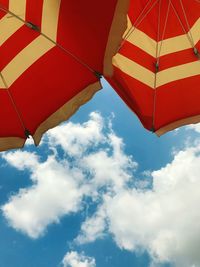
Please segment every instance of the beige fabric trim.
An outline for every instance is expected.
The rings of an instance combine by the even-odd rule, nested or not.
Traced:
[[[159,50],[162,42],[162,47],[160,56],[162,56],[181,51],[191,48],[192,48],[191,44],[187,37],[188,33],[174,37],[166,39],[157,43],[156,41],[143,32],[136,28],[135,28],[133,32],[129,37],[127,41],[138,47],[150,55],[154,57],[156,57],[156,48],[158,43],[158,52]],[[190,32],[193,38],[194,44],[195,45],[197,44],[200,39],[200,35],[199,31],[200,27],[200,17],[191,28]],[[128,26],[130,29],[131,22],[129,18],[128,17],[129,24],[128,22]]]
[[[0,21],[0,45],[1,45],[18,30],[24,23],[9,14],[6,14]],[[9,3],[9,10],[14,13],[21,17],[24,21],[25,17],[26,7],[26,0],[10,0]]]
[[[24,146],[26,140],[22,138],[16,137],[5,137],[0,138],[0,152],[5,151],[10,149],[21,148]]]
[[[57,36],[57,32],[59,20],[60,8],[61,4],[61,0],[44,0],[43,4],[42,21],[42,25],[41,32],[47,36],[51,39],[56,42]]]
[[[195,76],[200,75],[200,62],[198,59],[197,61],[193,61],[193,62],[180,65],[166,69],[157,73],[157,78],[156,87],[159,87],[168,83]]]
[[[15,32],[21,28],[24,24],[23,22],[17,19],[9,14],[7,14],[2,18],[0,20],[0,46],[10,38]],[[24,20],[25,19],[26,5],[26,0],[9,0],[9,10],[14,13],[16,14]],[[4,82],[1,76],[0,78],[0,88],[2,88],[6,89],[5,82],[5,80]]]
[[[155,132],[157,136],[161,136],[162,135],[179,127],[184,126],[190,124],[195,124],[200,122],[200,115],[196,115],[198,116],[193,116],[188,118],[179,120],[175,122],[169,124],[161,128]]]
[[[8,15],[7,13],[0,21],[0,30],[1,34],[0,37],[0,45],[1,45],[6,41],[20,28],[24,25],[23,22],[19,20],[14,17],[10,17],[9,13]],[[22,19],[24,19],[23,17]]]
[[[41,35],[33,41],[28,45],[20,52],[19,52],[13,60],[2,70],[2,74],[5,80],[8,87],[10,87],[23,73],[39,59],[46,53],[56,45],[52,43],[47,39]],[[4,84],[4,88],[2,83],[0,85],[2,89],[6,89],[7,88]]]
[[[18,15],[19,16],[20,16],[24,19],[25,19],[26,7],[27,1],[25,0],[9,0],[9,10],[14,13]]]
[[[126,41],[127,41],[135,46],[139,48],[148,54],[155,58],[156,58],[156,52],[157,42],[153,39],[148,36],[148,35],[141,31],[136,28],[135,28],[133,32],[130,35]],[[161,54],[164,46],[164,45],[164,39],[161,52]],[[159,52],[160,43],[158,43],[158,50]]]
[[[34,141],[35,145],[39,145],[40,142],[43,134],[50,129],[65,121],[71,117],[79,108],[81,106],[87,102],[92,98],[94,94],[102,88],[101,84],[99,81],[95,83],[90,85],[65,104],[42,123],[40,125],[33,136]]]
[[[155,73],[140,65],[126,57],[118,53],[117,55],[113,57],[113,65],[118,68],[123,72],[127,74],[133,78],[136,79],[142,83],[145,84],[153,89],[155,89]],[[156,84],[156,88],[171,82],[176,81],[198,75],[200,75],[200,61],[194,61],[189,63],[188,63],[169,68],[166,69],[158,72],[157,75]]]
[[[155,73],[154,73],[141,65],[140,65],[126,57],[118,53],[117,55],[113,57],[113,65],[119,69],[126,74],[135,79],[139,81],[144,84],[145,84],[153,89],[155,89],[154,82],[155,84]]]
[[[104,67],[103,74],[108,77],[111,77],[113,74],[112,57],[116,54],[121,43],[124,32],[126,31],[128,22],[127,21],[127,16],[130,0],[118,0],[118,1],[113,19],[113,20],[110,31],[106,48],[104,59]]]
[[[17,54],[5,67],[1,72],[4,79],[0,79],[0,89],[6,89],[12,85],[22,74],[38,60],[56,45],[48,39],[42,35],[40,35]],[[42,33],[46,35],[50,38],[55,42],[56,41],[58,24],[60,7],[61,0],[45,0],[43,4],[42,23]],[[8,22],[3,24],[5,28],[6,36],[3,31],[4,39],[13,34],[19,28],[23,25],[22,21],[15,19],[16,23],[11,17],[11,21],[7,16],[6,18]],[[15,9],[18,10],[17,4],[18,2],[22,3],[23,2],[26,8],[26,0],[12,0],[12,3],[16,3],[11,5],[14,7],[10,10],[17,12]],[[1,19],[0,21],[0,31],[1,29]],[[1,43],[1,36],[0,38],[0,45]],[[11,30],[8,28],[11,27]],[[16,28],[18,24],[18,28]]]

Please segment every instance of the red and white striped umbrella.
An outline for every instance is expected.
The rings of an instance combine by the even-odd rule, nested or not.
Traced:
[[[112,64],[112,57],[116,51],[117,45],[123,32],[125,23],[120,23],[117,31],[119,35],[118,40],[113,40],[112,34],[113,20],[121,11],[124,16],[119,16],[118,21],[126,20],[125,7],[124,1],[110,0],[101,0],[100,5],[92,0],[83,1],[65,0],[0,0],[0,123],[0,151],[23,146],[28,136],[33,136],[36,145],[38,144],[43,133],[50,128],[67,119],[83,104],[91,98],[101,87],[99,80],[101,73]]]
[[[200,0],[131,0],[128,15],[128,27],[119,51],[113,60],[114,70],[114,76],[109,81],[128,106],[135,112],[141,121],[144,127],[160,135],[179,126],[200,121]]]

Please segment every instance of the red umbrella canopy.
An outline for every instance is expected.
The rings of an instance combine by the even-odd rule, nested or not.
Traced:
[[[131,109],[135,112],[141,121],[144,127],[160,135],[179,126],[200,121],[200,0],[131,0],[128,15],[128,28],[124,35],[124,39],[116,55],[113,59],[114,72],[113,77],[108,79],[117,92]]]
[[[22,147],[29,136],[33,136],[34,142],[38,144],[44,132],[70,117],[78,108],[92,97],[101,87],[99,80],[102,73],[112,67],[112,57],[116,51],[120,39],[126,27],[126,17],[128,1],[116,0],[101,0],[100,5],[92,0],[83,1],[65,0],[0,0],[0,116],[0,150],[6,150],[11,148]]]
[[[94,0],[83,1],[65,0],[0,0],[0,122],[0,151],[23,146],[27,138],[31,135],[37,146],[44,132],[70,117],[79,107],[90,99],[101,87],[100,81],[101,74],[105,76],[124,101],[138,116],[145,128],[160,135],[179,126],[200,121],[200,92],[199,88],[200,76],[200,0],[102,0],[98,6]]]

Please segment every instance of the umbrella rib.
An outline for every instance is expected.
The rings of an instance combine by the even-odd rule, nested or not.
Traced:
[[[189,34],[191,39],[193,43],[194,46],[194,41],[191,31],[191,27],[190,27],[188,19],[186,13],[185,8],[184,8],[182,0],[179,0],[181,5],[181,6],[184,16],[188,29],[188,34]]]
[[[140,14],[137,18],[135,22],[124,37],[122,43],[119,48],[118,51],[118,53],[120,49],[121,49],[125,42],[135,30],[142,22],[145,18],[151,11],[160,0],[156,0],[153,4],[146,12],[145,14],[144,12],[146,9],[148,5],[152,0],[149,0],[143,9]]]
[[[124,41],[125,40],[130,36],[130,32],[137,26],[135,26],[141,18],[143,14],[148,6],[152,1],[153,0],[149,0],[146,4],[141,12],[137,18],[134,24],[129,30],[124,37]]]
[[[190,42],[192,48],[194,48],[194,43],[189,34],[185,28],[177,11],[174,5],[173,4],[172,2],[171,4],[176,16],[177,16],[179,22],[183,30],[187,37],[189,42]]]
[[[182,0],[180,0],[181,7],[183,11],[183,13],[185,18],[188,29],[188,35],[190,35],[191,41],[192,41],[194,54],[199,58],[197,59],[200,59],[200,55],[198,50],[195,45],[191,30],[191,28],[189,24],[188,18],[183,4]]]
[[[163,43],[165,36],[169,15],[170,10],[171,0],[169,0],[168,6],[166,14],[164,26],[161,38],[160,46],[159,44],[160,34],[161,12],[161,6],[162,0],[159,0],[159,4],[158,19],[158,26],[157,35],[156,54],[155,71],[154,88],[153,107],[152,126],[152,131],[155,132],[155,118],[156,108],[157,90],[157,75],[159,71],[160,65],[160,57],[163,44]]]
[[[71,52],[55,41],[53,40],[45,34],[41,32],[40,33],[41,35],[48,40],[54,44],[64,52],[69,55],[73,58],[79,63],[85,67],[91,72],[95,74],[96,77],[97,75],[97,78],[102,78],[98,76],[101,76],[101,74],[93,69],[86,63],[81,60],[81,59],[76,56]]]
[[[155,132],[155,120],[156,106],[157,90],[157,74],[159,70],[159,56],[158,52],[159,47],[160,31],[161,15],[161,8],[162,0],[160,0],[159,3],[158,20],[157,36],[156,51],[156,56],[155,69],[155,73],[154,88],[153,105],[152,123],[152,132]]]
[[[41,31],[37,25],[34,25],[34,24],[23,19],[19,16],[6,8],[1,4],[0,5],[0,9],[7,13],[8,13],[22,22],[28,27],[31,29],[36,31],[40,33],[41,35],[52,43],[60,49],[65,53],[72,57],[75,60],[80,64],[86,68],[91,72],[99,79],[101,79],[103,75],[98,71],[96,70],[91,67],[81,59],[77,56],[52,39],[48,36],[42,32]]]
[[[170,6],[172,4],[171,0],[169,0],[167,11],[166,15],[165,22],[162,35],[161,40],[161,42],[159,48],[158,57],[158,61],[160,58],[161,52],[163,44],[163,43],[165,36],[167,26],[168,18],[169,18]]]

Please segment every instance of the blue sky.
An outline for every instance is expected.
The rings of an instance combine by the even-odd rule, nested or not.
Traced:
[[[72,117],[70,121],[48,132],[44,137],[40,146],[36,148],[30,143],[22,150],[11,151],[7,153],[1,153],[0,162],[0,203],[1,207],[0,224],[0,267],[105,267],[144,267],[153,266],[169,267],[173,266],[182,267],[200,267],[199,247],[200,243],[200,216],[198,209],[200,198],[200,164],[199,125],[184,128],[167,134],[159,138],[144,129],[137,118],[126,106],[109,86],[103,81],[104,88],[89,103],[84,106]]]

